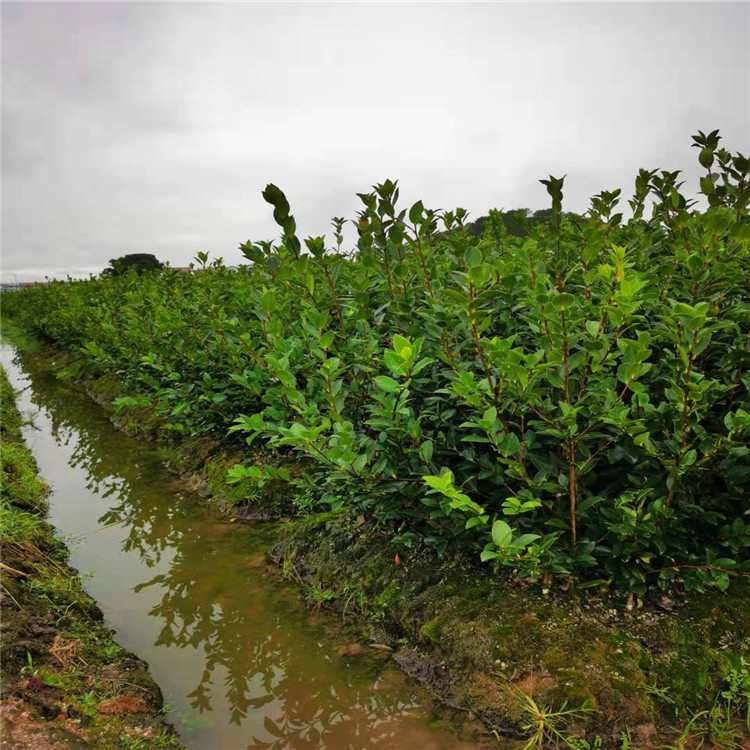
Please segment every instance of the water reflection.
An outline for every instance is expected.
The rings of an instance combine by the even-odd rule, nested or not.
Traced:
[[[261,558],[274,530],[267,528],[242,528],[218,522],[201,509],[197,498],[179,488],[173,478],[165,474],[153,449],[116,433],[102,411],[80,392],[49,375],[30,358],[22,358],[22,366],[33,387],[30,398],[45,417],[55,447],[67,449],[67,467],[77,469],[92,500],[78,499],[75,511],[67,510],[58,480],[50,477],[57,489],[52,501],[55,518],[89,508],[88,528],[99,527],[89,538],[117,529],[119,544],[99,544],[93,557],[93,584],[100,575],[120,640],[134,639],[175,709],[174,718],[189,745],[196,748],[264,748],[300,750],[378,747],[464,748],[477,747],[458,741],[452,734],[427,728],[429,705],[424,696],[388,665],[382,653],[341,660],[334,649],[347,639],[343,632],[328,633],[325,624],[311,617],[298,600],[265,569]],[[145,644],[137,644],[138,631],[156,633]],[[117,586],[117,578],[134,582]],[[202,715],[210,717],[208,722],[195,720]]]

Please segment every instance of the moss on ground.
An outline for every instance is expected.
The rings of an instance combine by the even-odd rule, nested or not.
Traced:
[[[686,596],[680,603],[653,603],[629,610],[621,601],[591,597],[578,599],[566,592],[543,594],[540,587],[524,587],[506,577],[492,575],[463,560],[439,560],[427,549],[400,550],[401,565],[394,564],[394,548],[378,528],[339,517],[288,525],[286,539],[273,553],[288,572],[311,588],[327,591],[327,606],[351,609],[356,601],[361,619],[374,624],[370,634],[405,652],[404,667],[449,702],[470,709],[499,730],[518,729],[528,718],[517,702],[518,689],[541,705],[583,708],[587,712],[576,721],[589,732],[616,738],[621,731],[657,725],[666,729],[701,709],[710,708],[750,648],[750,589],[740,580],[726,592]]]
[[[15,406],[13,392],[4,371],[0,370],[0,396],[2,509],[0,531],[4,567],[0,595],[3,614],[0,641],[2,648],[2,696],[4,747],[35,746],[117,748],[182,747],[163,717],[161,692],[148,673],[145,663],[119,646],[102,620],[101,611],[86,593],[76,572],[67,565],[68,551],[46,520],[48,487],[38,475],[32,455],[22,441],[23,418]]]

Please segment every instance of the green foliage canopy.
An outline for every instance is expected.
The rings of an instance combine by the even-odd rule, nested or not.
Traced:
[[[237,465],[229,474],[230,482],[290,482],[302,485],[323,507],[344,508],[389,527],[397,547],[427,544],[441,551],[462,550],[532,580],[573,579],[584,585],[619,585],[641,595],[649,586],[728,587],[732,575],[747,575],[750,534],[750,303],[748,299],[750,170],[748,158],[719,147],[718,132],[693,136],[706,172],[699,185],[709,208],[700,211],[681,191],[678,172],[639,170],[627,222],[618,210],[620,190],[600,192],[584,217],[562,212],[564,178],[543,180],[553,206],[521,236],[505,227],[507,216],[493,211],[478,235],[463,210],[436,212],[418,203],[401,209],[398,184],[389,180],[360,195],[355,253],[341,253],[343,219],[333,219],[334,248],[321,236],[300,241],[287,198],[273,185],[263,192],[282,231],[281,244],[245,242],[240,248],[250,263],[234,271],[200,256],[209,273],[187,275],[168,269],[138,280],[128,276],[36,287],[11,296],[5,310],[43,336],[81,353],[81,365],[94,374],[117,371],[133,391],[159,405],[174,432],[229,434],[308,458],[309,469],[301,478],[279,468]]]

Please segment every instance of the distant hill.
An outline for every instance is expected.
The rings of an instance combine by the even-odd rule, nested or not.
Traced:
[[[491,210],[489,214],[478,218],[473,222],[467,225],[467,230],[470,235],[481,236],[488,229],[492,229],[494,222],[502,222],[506,234],[517,237],[527,237],[536,226],[549,224],[554,219],[554,214],[551,208],[532,211],[527,208],[519,208],[507,211]],[[578,214],[568,212],[563,215],[574,218],[581,218]],[[497,224],[498,232],[502,232]]]

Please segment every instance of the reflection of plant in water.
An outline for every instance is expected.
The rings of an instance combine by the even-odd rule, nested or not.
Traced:
[[[167,486],[157,478],[161,469],[157,459],[136,442],[115,432],[105,414],[94,409],[87,396],[60,382],[36,366],[33,359],[23,357],[23,366],[33,385],[32,398],[35,404],[46,409],[52,434],[57,443],[73,448],[69,464],[86,472],[86,488],[104,499],[117,499],[117,504],[107,510],[96,522],[100,527],[121,522],[128,532],[122,551],[137,551],[149,567],[159,562],[163,553],[175,545],[181,521],[188,511],[179,503],[163,503],[157,485]],[[144,479],[154,475],[156,486],[146,485]],[[177,500],[180,493],[169,492]]]
[[[364,680],[362,673],[342,673],[321,658],[312,634],[301,634],[288,626],[290,605],[285,596],[262,578],[247,576],[242,569],[248,553],[241,534],[228,527],[214,526],[195,534],[183,534],[174,560],[168,572],[154,577],[137,588],[159,586],[164,592],[161,602],[150,611],[165,622],[157,641],[158,645],[203,648],[207,657],[199,685],[189,695],[193,707],[201,712],[211,710],[211,695],[216,676],[223,672],[224,694],[231,708],[231,722],[240,726],[250,712],[265,709],[264,727],[273,740],[255,739],[248,748],[328,747],[333,734],[347,747],[347,738],[359,738],[351,747],[364,747],[366,742],[397,736],[394,719],[414,708],[417,704],[387,690],[380,692]],[[360,735],[366,725],[368,740]]]
[[[189,736],[213,727],[215,723],[210,716],[197,715],[194,713],[188,713],[181,711],[177,708],[165,702],[162,711],[164,714],[170,716],[173,723],[178,723],[180,728],[180,734]]]
[[[289,627],[290,613],[295,614],[296,607],[259,572],[254,577],[246,573],[247,548],[243,531],[215,524],[192,534],[183,534],[169,572],[155,576],[137,588],[157,586],[164,592],[161,600],[150,612],[165,622],[158,639],[159,645],[203,648],[207,657],[199,686],[190,694],[191,705],[199,711],[211,710],[211,692],[218,674],[223,674],[224,694],[231,707],[231,722],[240,725],[250,712],[266,709],[276,719],[266,718],[266,729],[275,738],[281,731],[289,748],[304,740],[305,746],[316,747],[313,738],[327,736],[333,729],[345,736],[366,722],[367,726],[415,707],[390,691],[374,692],[361,670],[342,673],[321,657],[314,633],[301,633]]]
[[[367,665],[352,663],[346,671],[327,659],[318,642],[319,633],[305,624],[305,611],[282,589],[277,588],[258,570],[248,570],[249,546],[257,532],[200,520],[183,497],[160,478],[156,460],[135,442],[114,433],[109,422],[93,408],[87,398],[36,369],[30,361],[26,367],[34,385],[35,400],[48,411],[55,441],[72,447],[71,464],[85,471],[87,487],[113,504],[91,527],[120,523],[127,534],[122,544],[123,552],[136,551],[148,567],[165,560],[166,550],[175,554],[168,569],[136,587],[136,591],[156,586],[162,593],[161,600],[149,613],[163,622],[156,645],[190,647],[204,651],[205,663],[199,683],[188,695],[192,707],[200,712],[210,711],[220,685],[230,711],[230,721],[237,726],[252,720],[254,738],[248,748],[361,748],[399,738],[401,718],[418,706],[409,690],[377,680]],[[195,733],[207,730],[197,716],[184,718]],[[261,715],[265,732],[259,726]]]

